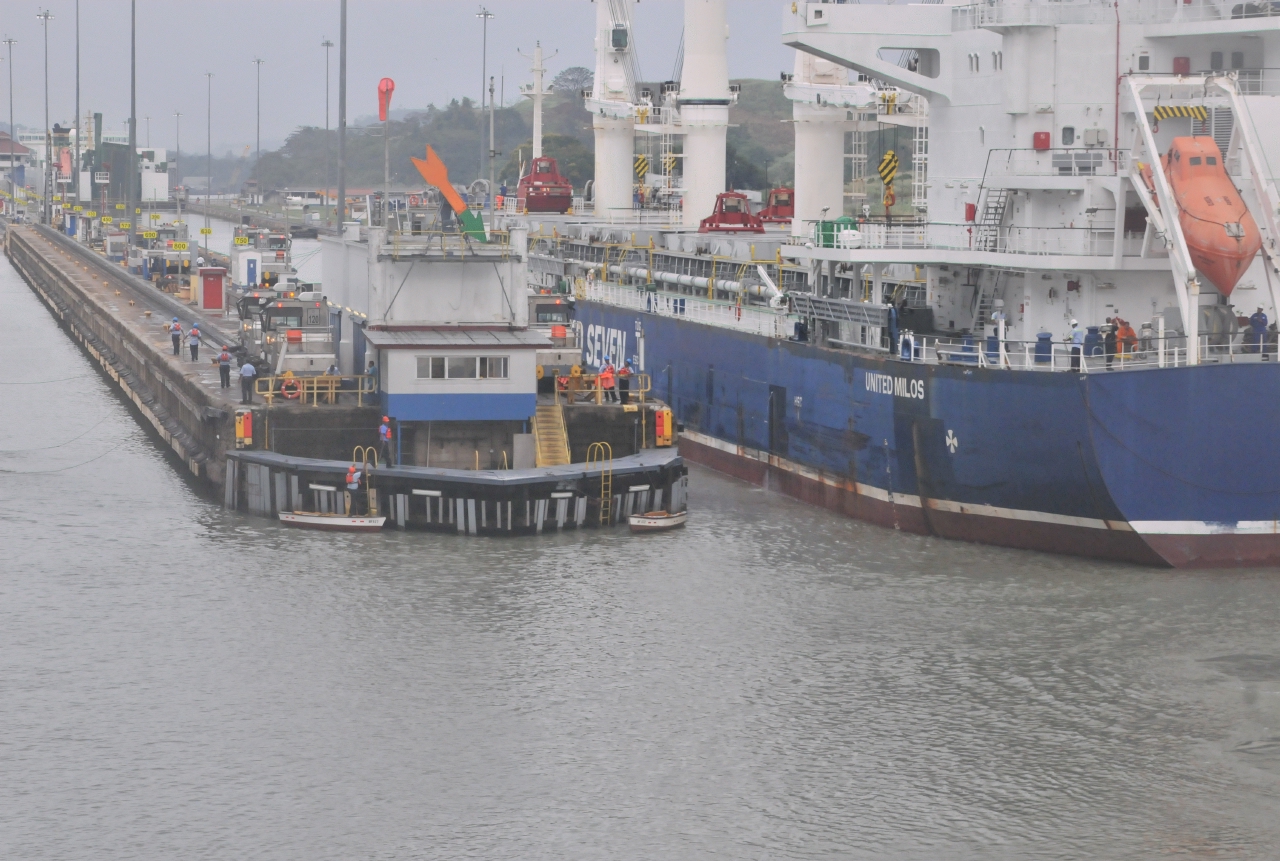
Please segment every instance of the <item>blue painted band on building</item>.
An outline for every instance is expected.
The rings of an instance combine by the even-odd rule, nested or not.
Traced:
[[[526,421],[536,412],[536,393],[491,394],[463,393],[429,394],[383,394],[388,415],[394,416],[398,421],[461,421],[506,420]]]

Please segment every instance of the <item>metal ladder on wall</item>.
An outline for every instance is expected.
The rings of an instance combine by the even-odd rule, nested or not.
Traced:
[[[536,407],[533,427],[535,439],[536,457],[536,466],[540,467],[566,465],[570,463],[570,454],[562,405],[554,405],[540,405]]]
[[[588,447],[587,462],[588,472],[593,465],[600,464],[600,525],[608,525],[612,523],[613,506],[612,483],[612,452],[610,444],[603,442],[594,442]]]
[[[983,194],[974,239],[974,250],[991,251],[998,250],[1000,228],[1003,223],[1009,197],[1009,190],[1005,188],[985,188]]]

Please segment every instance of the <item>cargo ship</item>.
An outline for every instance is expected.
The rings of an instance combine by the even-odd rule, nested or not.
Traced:
[[[795,117],[796,169],[791,224],[749,231],[714,219],[723,210],[725,129],[734,94],[727,81],[724,0],[686,2],[683,74],[657,101],[634,83],[625,47],[629,3],[597,4],[597,77],[587,102],[596,126],[596,176],[592,218],[530,220],[532,283],[571,285],[586,367],[630,356],[652,377],[655,393],[676,409],[685,457],[844,514],[904,531],[1006,546],[1175,567],[1259,566],[1280,563],[1280,371],[1275,324],[1280,277],[1275,258],[1280,127],[1276,72],[1265,64],[1280,38],[1269,10],[1196,0],[890,5],[802,2],[781,4],[781,40],[797,50],[794,73],[783,78]],[[633,199],[632,145],[677,139],[680,165],[661,184],[679,190],[680,207],[638,209]],[[871,132],[893,125],[911,140],[909,181],[895,151],[870,152]],[[846,164],[869,192],[864,202],[847,196]],[[890,209],[900,191],[914,213],[904,218]]]

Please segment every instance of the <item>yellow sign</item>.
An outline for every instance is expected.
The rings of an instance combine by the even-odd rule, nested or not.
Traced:
[[[126,208],[125,204],[121,204],[117,203],[119,204],[115,204],[115,209],[118,210],[122,210],[126,209]]]
[[[158,235],[156,231],[144,231],[142,234],[143,238],[148,239],[155,239]]]
[[[60,194],[55,194],[53,197],[54,202],[58,202],[62,201],[62,195]]]
[[[105,216],[100,220],[105,224],[110,224],[114,221],[113,217],[109,216]]]
[[[204,227],[206,228],[200,228],[199,232],[203,235],[209,235],[213,232],[211,228]]]
[[[184,241],[175,241],[172,245],[173,249],[177,251],[184,251],[188,250],[189,244]]]
[[[135,214],[141,214],[142,212],[141,208],[136,208],[135,210]]]
[[[96,218],[99,214],[95,211],[90,210],[84,213],[85,217],[92,218]]]
[[[160,213],[152,213],[148,216],[152,220],[160,220]]]
[[[119,227],[125,230],[129,230],[132,226],[131,222],[125,221],[121,221],[123,222],[119,222]]]
[[[249,238],[244,236],[235,237],[233,241],[235,245],[244,246],[249,244]]]
[[[83,211],[83,207],[79,205],[73,207],[73,211],[76,212],[81,212]]]

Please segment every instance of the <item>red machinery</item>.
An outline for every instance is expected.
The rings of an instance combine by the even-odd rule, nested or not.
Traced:
[[[524,209],[528,212],[540,212],[565,213],[571,207],[573,191],[572,184],[559,173],[556,158],[541,156],[533,159],[529,173],[520,179],[517,189],[517,198],[524,201]]]
[[[716,232],[739,232],[764,233],[764,226],[760,217],[751,213],[748,199],[744,193],[731,191],[719,194],[712,215],[700,221],[699,233]]]
[[[764,223],[788,223],[794,218],[794,190],[786,187],[773,189],[768,193],[767,204],[758,214]]]

